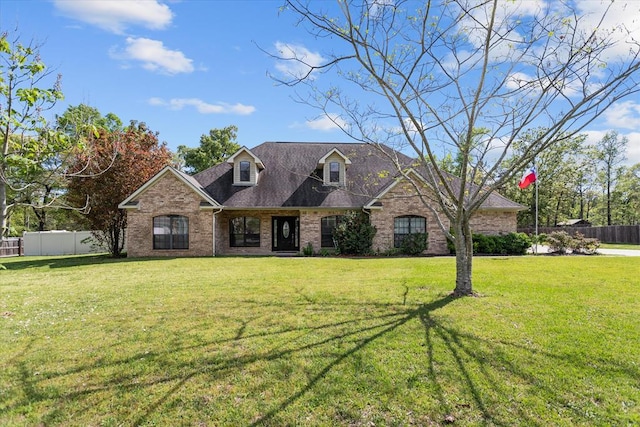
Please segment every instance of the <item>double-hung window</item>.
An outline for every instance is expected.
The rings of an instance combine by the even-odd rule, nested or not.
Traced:
[[[400,248],[404,239],[411,234],[422,233],[426,233],[426,217],[410,215],[408,216],[403,216],[394,218],[394,248]]]

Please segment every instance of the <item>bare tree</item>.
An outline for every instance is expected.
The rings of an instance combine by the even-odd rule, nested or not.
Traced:
[[[574,2],[482,1],[459,0],[432,2],[380,0],[340,1],[335,3],[288,0],[282,10],[297,14],[300,24],[319,40],[331,40],[332,52],[312,55],[293,46],[281,44],[275,57],[297,66],[295,73],[276,79],[289,86],[307,84],[310,91],[298,100],[318,108],[354,139],[375,145],[383,143],[403,151],[410,150],[422,164],[428,181],[428,190],[416,182],[414,186],[424,197],[426,207],[438,213],[439,225],[456,247],[456,295],[472,295],[472,232],[469,220],[490,194],[530,164],[537,154],[561,140],[574,137],[615,102],[638,91],[638,43],[619,20],[612,25],[610,18],[617,3],[604,2],[597,15],[585,14]],[[510,153],[512,145],[529,129],[536,127],[545,129],[522,150],[520,157],[506,168],[503,163]],[[439,167],[438,159],[451,152],[460,163],[460,178],[453,179]],[[637,15],[639,5],[634,4],[624,13]],[[411,180],[411,175],[401,168],[398,172]]]

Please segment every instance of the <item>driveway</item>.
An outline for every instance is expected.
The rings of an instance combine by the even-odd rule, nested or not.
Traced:
[[[640,256],[640,250],[615,249],[603,249],[601,248],[597,251],[599,254],[606,255],[631,256]]]
[[[602,255],[623,256],[633,256],[640,257],[640,250],[618,249],[609,249],[599,248],[597,253]],[[529,249],[528,253],[533,253],[544,254],[549,252],[549,247],[542,245],[538,245],[536,250],[534,252],[534,248]]]

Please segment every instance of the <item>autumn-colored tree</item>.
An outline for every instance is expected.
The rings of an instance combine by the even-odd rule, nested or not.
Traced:
[[[87,217],[93,231],[94,238],[101,244],[107,247],[112,256],[120,256],[124,246],[124,233],[126,226],[126,213],[118,208],[118,204],[164,167],[171,163],[172,155],[164,143],[160,144],[156,133],[148,129],[145,124],[132,121],[130,125],[122,131],[118,130],[110,131],[101,128],[88,149],[78,154],[72,166],[73,175],[69,184],[69,199],[78,205],[87,202]]]

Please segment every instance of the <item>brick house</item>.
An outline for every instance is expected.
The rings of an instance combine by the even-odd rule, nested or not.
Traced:
[[[407,180],[398,178],[396,162],[410,169],[414,160],[387,147],[387,156],[368,144],[344,143],[303,143],[267,142],[251,149],[243,147],[226,161],[191,177],[171,167],[166,167],[118,205],[127,211],[127,255],[135,257],[158,256],[264,255],[285,252],[299,252],[310,243],[315,252],[334,249],[332,230],[343,214],[354,210],[366,212],[377,229],[372,249],[383,251],[397,247],[407,234],[427,231],[429,243],[427,254],[448,254],[445,235],[439,227],[432,211],[427,209]],[[516,231],[516,213],[524,207],[497,194],[492,194],[473,217],[472,228],[475,233],[496,234]]]

